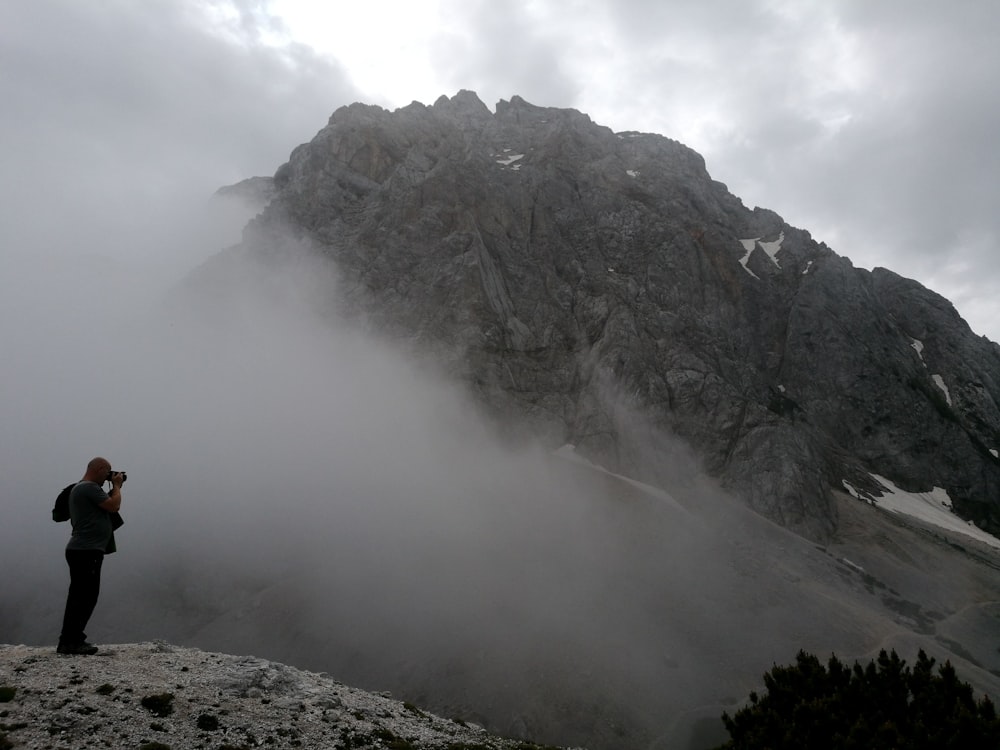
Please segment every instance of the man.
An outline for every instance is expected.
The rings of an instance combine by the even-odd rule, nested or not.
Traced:
[[[112,518],[120,509],[122,500],[121,487],[126,478],[124,473],[112,471],[110,461],[97,456],[88,463],[86,473],[70,494],[69,504],[72,533],[65,554],[70,571],[70,583],[62,629],[57,650],[59,654],[88,655],[96,653],[97,647],[87,642],[84,630],[93,612],[99,596],[101,568],[105,554],[114,551]],[[104,491],[103,484],[109,480],[113,486],[109,494]]]

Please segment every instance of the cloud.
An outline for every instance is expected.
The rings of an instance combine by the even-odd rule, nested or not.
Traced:
[[[46,303],[36,303],[34,289],[7,275],[0,279],[0,320],[18,316],[19,326],[0,328],[0,347],[18,356],[6,366],[0,393],[0,424],[18,427],[0,457],[0,496],[12,498],[0,536],[0,555],[11,578],[0,607],[0,631],[14,641],[45,643],[56,635],[65,593],[65,566],[60,556],[69,528],[47,520],[54,492],[80,475],[88,458],[99,453],[129,472],[117,553],[105,562],[104,591],[89,632],[101,643],[159,638],[294,662],[380,689],[397,686],[484,711],[493,701],[552,717],[541,696],[563,690],[566,702],[607,689],[605,680],[579,682],[566,676],[585,654],[589,667],[628,683],[616,651],[594,653],[606,635],[638,652],[632,629],[650,638],[643,604],[632,601],[634,583],[621,588],[622,568],[644,570],[643,556],[634,551],[631,522],[616,510],[667,506],[655,500],[608,501],[603,481],[528,446],[512,447],[496,437],[463,389],[429,366],[328,315],[336,269],[302,255],[296,242],[281,245],[282,263],[264,268],[231,266],[240,283],[228,288],[211,277],[191,296],[120,266],[110,280],[105,269],[81,262],[47,269]],[[692,536],[662,528],[656,544],[677,535],[667,561],[690,548]],[[38,263],[20,269],[32,279]]]
[[[267,46],[248,17],[232,28],[210,23],[209,6],[195,3],[113,3],[96,12],[89,5],[55,0],[5,5],[0,26],[0,53],[5,74],[0,81],[0,95],[12,116],[3,118],[0,133],[5,143],[18,145],[5,154],[4,178],[0,183],[0,238],[6,248],[21,248],[23,252],[80,252],[140,256],[172,249],[161,237],[171,232],[179,210],[200,206],[216,188],[254,174],[271,174],[297,144],[311,138],[335,106],[353,95],[343,72],[332,62],[301,45]]]
[[[570,34],[571,25],[563,23],[564,8],[556,13],[542,5],[492,3],[487,0],[469,2],[448,2],[441,15],[449,20],[446,29],[433,35],[429,42],[429,58],[448,95],[462,88],[474,90],[489,106],[516,94],[545,106],[571,106],[582,85],[572,74],[574,48]]]
[[[0,9],[0,94],[10,115],[0,123],[0,136],[10,144],[0,185],[0,238],[6,248],[152,257],[179,252],[161,241],[184,211],[222,184],[273,171],[297,144],[309,139],[336,107],[356,100],[399,106],[469,87],[490,105],[516,93],[540,105],[572,107],[615,129],[649,130],[681,140],[705,155],[710,172],[747,203],[771,208],[863,267],[883,265],[913,277],[955,300],[977,329],[999,339],[1000,308],[993,290],[1000,268],[1000,223],[995,214],[1000,156],[993,146],[1000,119],[1000,58],[990,32],[1000,21],[1000,10],[985,2],[927,3],[671,2],[580,0],[570,3],[435,3],[418,13],[388,5],[379,10],[404,26],[370,33],[372,15],[272,1],[113,3],[100,10],[65,0],[44,0]],[[347,24],[366,44],[346,44],[339,30]],[[324,38],[341,41],[325,49]]]

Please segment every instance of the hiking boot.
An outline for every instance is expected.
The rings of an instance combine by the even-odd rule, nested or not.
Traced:
[[[57,648],[57,653],[67,655],[92,655],[97,653],[98,647],[85,641],[85,642],[77,644],[59,644]]]

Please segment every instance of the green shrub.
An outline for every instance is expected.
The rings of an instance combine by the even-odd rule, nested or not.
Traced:
[[[959,681],[952,665],[948,661],[934,674],[934,661],[921,650],[912,671],[893,650],[889,655],[883,649],[875,662],[848,667],[832,655],[825,667],[815,656],[800,650],[793,667],[776,666],[764,675],[765,695],[750,694],[750,704],[731,716],[724,712],[722,719],[731,739],[718,750],[778,750],[806,748],[822,748],[832,750],[928,750],[951,747],[967,750],[994,750],[1000,746],[1000,720],[988,696],[976,702],[971,686]]]
[[[198,728],[204,731],[213,731],[218,730],[219,726],[218,718],[209,714],[201,714],[197,719],[197,724]]]
[[[155,715],[162,718],[170,715],[173,711],[173,704],[174,696],[170,693],[164,693],[160,694],[155,694],[146,696],[141,699],[141,705]]]

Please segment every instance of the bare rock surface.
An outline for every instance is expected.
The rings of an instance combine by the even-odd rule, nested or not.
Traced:
[[[0,688],[8,688],[0,707],[0,739],[0,747],[41,748],[210,748],[300,747],[309,748],[458,748],[530,750],[539,747],[529,742],[500,739],[475,726],[431,715],[408,703],[340,684],[325,674],[316,674],[255,657],[228,655],[172,646],[163,642],[106,645],[94,656],[62,656],[52,648],[0,645]]]
[[[557,446],[569,442],[600,462],[663,487],[668,480],[657,450],[619,414],[623,405],[692,444],[709,472],[763,514],[816,540],[828,539],[838,524],[831,491],[881,475],[910,491],[945,488],[961,516],[997,534],[1000,521],[1000,346],[974,334],[948,300],[886,269],[864,270],[768,209],[747,207],[709,174],[701,155],[666,136],[633,132],[615,133],[574,110],[535,106],[514,95],[491,111],[470,91],[426,105],[415,103],[393,112],[360,103],[338,109],[311,142],[298,146],[266,185],[275,197],[246,229],[242,245],[202,271],[215,298],[226,263],[239,256],[273,262],[310,253],[333,259],[341,275],[340,288],[327,292],[344,312],[430,351],[502,419]]]

